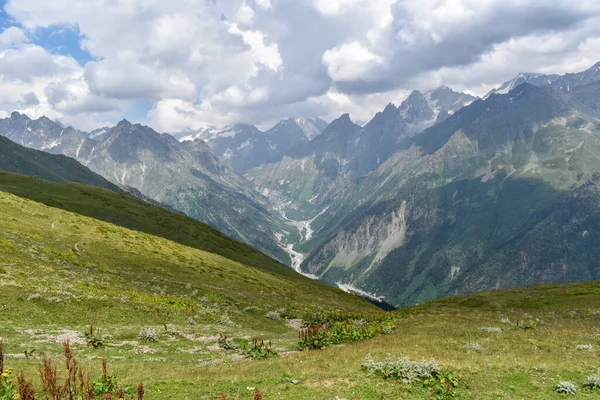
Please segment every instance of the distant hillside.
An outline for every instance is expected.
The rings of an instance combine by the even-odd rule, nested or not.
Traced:
[[[75,182],[104,188],[116,191],[121,191],[118,187],[73,159],[62,155],[55,155],[21,146],[0,135],[0,170],[7,171],[30,176],[50,181],[59,182]]]
[[[271,215],[265,207],[266,199],[253,191],[242,178],[235,174],[231,168],[221,163],[202,140],[179,142],[170,135],[159,133],[146,126],[128,123],[125,119],[115,126],[96,133],[93,139],[72,128],[65,128],[45,117],[34,120],[15,111],[9,118],[0,119],[0,135],[5,136],[15,142],[33,149],[70,156],[116,185],[135,188],[144,196],[206,223],[233,238],[245,242],[284,262],[290,258],[282,248],[277,235],[282,221],[279,217]]]

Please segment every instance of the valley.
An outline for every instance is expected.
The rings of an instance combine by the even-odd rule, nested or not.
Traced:
[[[109,0],[0,0],[0,400],[547,400],[600,398],[600,11],[599,1],[405,0]]]
[[[455,398],[565,398],[555,390],[559,383],[569,381],[578,389],[577,399],[597,398],[597,389],[583,386],[597,375],[598,325],[600,298],[600,282],[542,285],[451,297],[386,313],[359,298],[315,282],[275,264],[266,267],[267,258],[250,249],[227,253],[227,248],[236,244],[219,237],[217,232],[205,229],[200,239],[180,228],[197,222],[117,193],[82,185],[49,183],[9,173],[0,176],[0,212],[2,260],[0,264],[0,336],[3,342],[2,357],[5,371],[22,371],[39,385],[38,372],[42,357],[57,365],[59,379],[63,379],[63,340],[68,340],[79,365],[91,374],[92,379],[102,379],[101,360],[107,360],[109,374],[128,390],[125,398],[135,398],[135,387],[143,381],[144,399],[251,399],[259,391],[264,398],[287,399],[341,398],[362,400],[435,398],[440,389]],[[337,344],[333,335],[320,349],[298,351],[301,321],[325,321],[366,336]],[[426,383],[386,379],[369,371],[381,362],[416,363],[434,362],[442,372],[435,381]],[[177,235],[169,239],[122,227],[143,210],[162,216],[161,224],[179,224],[180,229],[170,229],[162,234]],[[73,212],[81,198],[100,218],[112,204],[121,216],[110,223]],[[278,355],[256,360],[246,351],[257,337]],[[44,193],[64,192],[63,201],[48,207],[54,200],[44,198]],[[204,246],[219,250],[223,256],[199,249]],[[443,385],[450,376],[452,387]]]
[[[318,119],[289,118],[264,131],[248,124],[235,124],[221,129],[213,128],[173,136],[124,120],[113,127],[104,127],[98,135],[60,126],[46,117],[33,120],[17,112],[0,121],[0,135],[33,148],[73,157],[120,189],[198,219],[235,239],[243,241],[310,278],[360,294],[404,306],[448,295],[534,283],[600,278],[600,272],[592,265],[598,233],[594,203],[600,167],[594,154],[600,154],[599,105],[600,69],[596,66],[576,74],[550,76],[521,74],[480,99],[444,86],[427,92],[414,91],[397,106],[391,103],[362,126],[354,123],[347,113],[328,124]],[[586,249],[584,260],[567,251],[555,260],[545,256],[538,230],[551,225],[552,241]],[[515,218],[499,230],[486,230],[510,204]],[[524,190],[532,196],[512,200],[508,195],[514,190]],[[578,207],[577,225],[565,219],[572,211],[565,207]],[[508,265],[529,265],[516,276]],[[10,169],[15,172],[38,174],[32,168]],[[566,235],[573,230],[586,231],[586,237]],[[464,225],[464,220],[474,220],[475,228]],[[521,243],[519,253],[514,250],[513,241]]]

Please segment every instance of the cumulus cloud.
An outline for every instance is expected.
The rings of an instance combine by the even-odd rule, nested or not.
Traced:
[[[0,33],[0,49],[6,49],[14,47],[22,44],[23,43],[27,42],[27,37],[26,32],[22,29],[17,27],[11,26],[13,27],[9,27]]]
[[[347,111],[356,119],[368,119],[389,102],[399,103],[411,88],[428,89],[444,84],[480,95],[520,71],[574,72],[592,65],[600,53],[600,5],[597,1],[543,0],[199,0],[92,0],[84,2],[77,0],[8,0],[6,10],[19,25],[0,32],[0,88],[13,92],[0,94],[0,107],[5,113],[14,108],[43,112],[88,125],[111,118],[122,118],[133,101],[148,100],[153,104],[145,121],[161,131],[177,131],[242,121],[265,126],[287,116],[317,116],[332,119]],[[80,34],[80,45],[94,60],[80,66],[72,57],[58,55],[28,42],[27,35],[37,29],[62,26],[75,27]]]
[[[326,51],[323,55],[323,61],[327,67],[328,73],[331,78],[336,81],[350,81],[364,77],[371,73],[374,68],[384,60],[381,57],[373,53],[366,47],[357,42],[351,42]]]

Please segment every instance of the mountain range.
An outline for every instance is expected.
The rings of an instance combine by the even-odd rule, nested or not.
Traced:
[[[230,165],[236,173],[241,174],[254,167],[279,158],[292,148],[298,145],[307,143],[321,133],[328,124],[323,120],[317,119],[290,118],[279,122],[269,130],[263,132],[253,125],[245,124],[237,124],[220,129],[204,129],[191,134],[187,133],[174,135],[178,140],[183,141],[202,139],[207,143],[215,155],[223,162]]]
[[[127,121],[88,133],[65,127],[44,117],[34,120],[16,112],[0,122],[0,134],[23,146],[71,157],[120,188],[133,187],[144,196],[178,210],[293,266],[298,271],[339,287],[399,305],[412,304],[447,295],[535,283],[600,279],[600,268],[597,263],[600,240],[600,62],[582,73],[561,75],[520,74],[481,99],[443,87],[424,93],[415,90],[397,106],[391,103],[364,125],[354,123],[346,113],[327,125],[323,120],[286,119],[265,132],[246,124],[171,136]]]
[[[116,185],[134,188],[149,198],[200,220],[236,239],[244,241],[280,260],[287,260],[287,256],[280,246],[271,228],[278,221],[262,206],[266,201],[244,183],[244,179],[233,172],[230,167],[219,162],[204,141],[200,140],[180,142],[170,135],[158,133],[147,127],[124,120],[115,126],[104,131],[99,140],[92,139],[85,134],[72,128],[64,128],[44,117],[33,121],[23,114],[13,113],[11,117],[0,121],[0,132],[9,139],[26,146],[56,154],[61,154],[73,158]]]

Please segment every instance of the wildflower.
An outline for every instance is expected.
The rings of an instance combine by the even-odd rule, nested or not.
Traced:
[[[9,375],[9,373],[7,372],[3,372],[5,373],[1,373],[3,374],[1,375],[3,378],[7,378]]]

